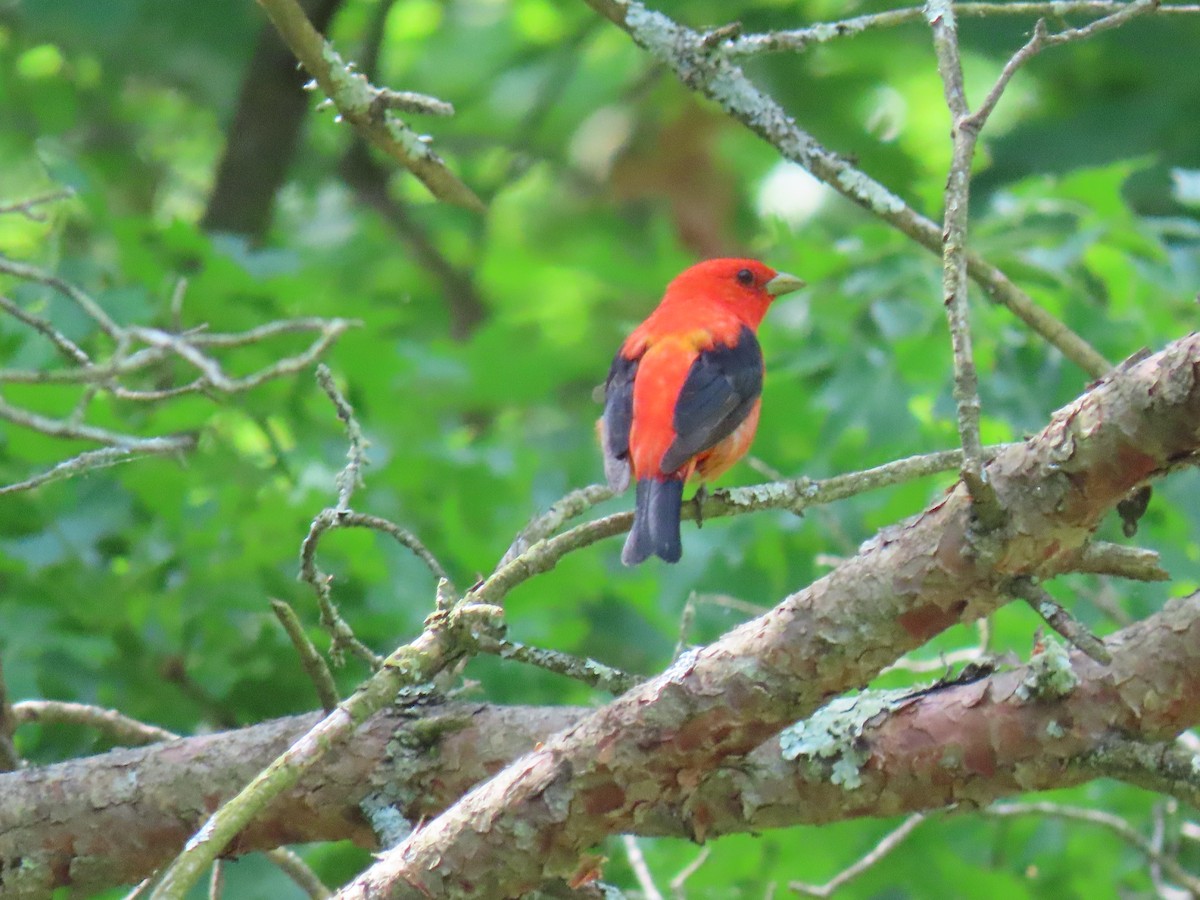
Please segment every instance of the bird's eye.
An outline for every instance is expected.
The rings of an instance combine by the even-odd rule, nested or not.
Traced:
[[[739,284],[748,287],[752,286],[754,284],[755,280],[753,272],[749,269],[743,268],[737,272],[735,277]]]

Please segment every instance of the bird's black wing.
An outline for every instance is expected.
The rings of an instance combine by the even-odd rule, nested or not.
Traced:
[[[630,479],[629,444],[633,413],[633,388],[639,359],[628,359],[618,353],[614,359],[605,386],[605,405],[602,421],[602,447],[606,479],[611,490],[620,494],[628,487]]]
[[[663,456],[659,468],[669,474],[684,465],[691,457],[712,447],[731,434],[746,418],[761,394],[763,379],[763,359],[761,349],[752,330],[744,325],[737,340],[733,345],[719,345],[700,354],[691,366],[675,407],[673,421],[676,438]]]

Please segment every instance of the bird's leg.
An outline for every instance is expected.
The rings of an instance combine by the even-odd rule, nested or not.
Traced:
[[[706,484],[702,481],[695,492],[691,501],[694,505],[696,523],[698,528],[702,528],[703,524],[703,503],[708,495]]]

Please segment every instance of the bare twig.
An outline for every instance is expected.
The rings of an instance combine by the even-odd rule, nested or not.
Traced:
[[[299,655],[303,667],[313,684],[323,709],[327,714],[335,707],[340,699],[331,673],[328,666],[304,631],[303,626],[292,607],[283,600],[271,598],[270,605]]]
[[[294,852],[286,848],[277,848],[264,854],[300,888],[310,900],[327,900],[334,895],[307,864]]]
[[[1017,69],[1044,48],[1084,38],[1119,25],[1157,6],[1159,0],[1139,0],[1091,24],[1052,35],[1048,34],[1043,20],[1039,19],[1030,40],[1010,58],[980,107],[973,114],[967,103],[958,44],[956,6],[949,0],[929,0],[924,11],[932,30],[939,71],[952,121],[953,155],[946,186],[943,231],[944,297],[952,340],[955,373],[954,396],[957,405],[959,430],[964,450],[962,476],[971,492],[976,516],[985,533],[1002,525],[1005,517],[995,493],[983,477],[980,456],[979,418],[980,412],[977,378],[973,359],[967,305],[968,262],[967,251],[970,171],[978,136]]]
[[[320,364],[316,370],[316,378],[319,385],[333,403],[337,416],[344,424],[349,445],[347,452],[347,464],[336,476],[335,483],[338,490],[337,511],[349,510],[349,503],[354,491],[363,484],[363,470],[369,462],[366,456],[366,450],[369,444],[361,427],[354,415],[353,409],[337,387],[327,366]]]
[[[1084,547],[1076,571],[1107,575],[1141,581],[1163,581],[1170,580],[1170,574],[1161,566],[1160,555],[1155,551],[1144,548],[1126,546],[1103,541],[1095,541]]]
[[[346,648],[373,668],[378,668],[383,659],[355,637],[351,628],[340,615],[332,599],[331,577],[318,568],[316,558],[317,546],[325,532],[341,528],[362,527],[388,534],[422,560],[440,582],[445,582],[448,594],[455,592],[445,569],[421,541],[409,531],[381,517],[353,512],[349,507],[353,493],[362,482],[362,470],[367,462],[365,450],[368,443],[350,405],[337,388],[328,369],[321,365],[317,371],[317,380],[333,404],[339,418],[345,424],[349,445],[346,465],[335,478],[338,491],[337,506],[324,509],[315,517],[301,546],[300,559],[300,577],[314,589],[321,612],[321,625],[332,635],[332,652],[336,655]]]
[[[697,856],[675,875],[669,883],[674,900],[685,900],[686,896],[684,889],[687,880],[699,870],[711,855],[712,849],[711,845],[706,845]]]
[[[315,518],[301,546],[300,563],[300,578],[312,587],[316,595],[320,612],[320,624],[331,635],[331,650],[335,663],[340,661],[342,652],[348,650],[373,669],[378,669],[382,662],[382,658],[357,638],[349,625],[341,616],[332,598],[331,584],[332,577],[318,568],[316,561],[316,550],[322,535],[335,527],[338,518],[348,515],[328,507]]]
[[[68,187],[32,197],[26,200],[0,204],[0,215],[17,213],[33,221],[40,222],[45,221],[45,216],[35,211],[37,207],[75,197],[75,191]]]
[[[1092,634],[1064,608],[1040,585],[1031,578],[1023,577],[1012,580],[1010,587],[1012,594],[1024,600],[1056,632],[1087,656],[1097,662],[1106,665],[1112,662],[1111,655],[1099,638]]]
[[[226,393],[244,392],[283,375],[292,374],[310,365],[348,328],[355,324],[351,320],[333,319],[327,321],[321,332],[309,347],[301,353],[278,361],[263,370],[238,378],[231,378],[225,375],[219,363],[214,359],[200,352],[192,338],[185,335],[176,335],[156,329],[132,326],[126,331],[130,336],[151,346],[167,349],[199,370],[202,377],[199,383]]]
[[[366,528],[389,535],[424,562],[437,579],[445,581],[451,586],[447,589],[453,592],[453,586],[440,563],[417,537],[407,530],[386,519],[371,515],[328,508],[315,518],[301,546],[301,579],[313,587],[321,607],[322,623],[330,633],[336,648],[347,648],[371,667],[377,667],[382,659],[356,639],[349,626],[341,617],[332,601],[330,586],[331,577],[316,566],[316,549],[323,535],[330,530],[345,528]]]
[[[945,671],[956,665],[977,662],[985,657],[986,652],[983,648],[976,646],[961,649],[942,654],[936,659],[914,659],[903,657],[884,669],[883,673],[894,671],[904,671],[916,674],[927,674]]]
[[[23,280],[44,284],[54,289],[72,301],[110,337],[117,341],[122,330],[88,294],[61,278],[37,267],[0,256],[0,272],[7,273]]]
[[[628,32],[635,41],[663,63],[670,67],[687,87],[718,103],[728,114],[779,150],[783,157],[803,167],[825,183],[933,252],[943,252],[942,228],[907,205],[900,197],[819,143],[799,126],[774,99],[759,90],[731,60],[723,47],[704,47],[703,34],[681,25],[661,13],[647,9],[639,0],[585,0],[591,7]],[[968,272],[994,302],[1004,305],[1036,332],[1089,374],[1099,377],[1112,367],[1092,346],[1013,284],[1004,273],[974,252],[967,252]]]
[[[637,840],[634,835],[622,835],[622,842],[628,861],[637,881],[645,900],[664,900],[663,896],[656,886],[653,878]]]
[[[208,890],[209,900],[220,900],[223,890],[224,882],[223,867],[222,860],[218,859],[212,863]]]
[[[801,479],[712,492],[702,503],[701,513],[704,520],[768,509],[785,509],[797,514],[812,506],[827,503],[956,468],[962,460],[962,450],[949,450],[911,457],[858,472],[849,473],[822,480]],[[553,537],[535,543],[519,556],[502,566],[467,595],[476,602],[499,604],[509,591],[530,578],[554,567],[567,553],[628,530],[632,522],[632,513],[623,512],[585,523]],[[695,505],[688,504],[683,509],[684,519],[695,519]],[[999,451],[999,446],[984,448],[988,457]]]
[[[194,434],[141,437],[91,425],[85,420],[92,401],[103,392],[120,399],[155,402],[194,392],[241,392],[308,366],[354,323],[350,320],[306,318],[273,322],[240,334],[205,334],[202,328],[172,333],[153,328],[117,325],[87,293],[40,269],[0,257],[0,271],[51,286],[68,297],[111,339],[113,345],[107,356],[96,359],[56,328],[50,319],[30,312],[7,298],[0,296],[0,308],[48,339],[71,367],[57,370],[0,370],[0,383],[45,384],[77,384],[83,386],[71,415],[59,420],[0,400],[0,419],[56,438],[105,444],[103,449],[85,451],[24,480],[0,488],[0,494],[26,491],[65,477],[150,455],[181,453],[195,448]],[[294,334],[317,331],[309,348],[237,379],[226,376],[218,361],[206,353],[206,348],[239,347],[282,334]],[[159,365],[174,355],[199,370],[199,376],[185,383],[142,389],[121,383],[121,379]],[[170,302],[173,317],[179,318],[185,281],[178,281]]]
[[[136,746],[174,739],[179,736],[168,730],[133,719],[115,710],[80,703],[48,700],[30,700],[16,703],[12,708],[15,722],[19,725],[36,722],[79,725],[99,730],[112,740],[123,745]]]
[[[905,819],[903,823],[883,837],[867,854],[823,884],[817,885],[791,881],[788,886],[790,890],[802,896],[821,897],[830,897],[839,889],[871,868],[892,852],[909,837],[914,830],[929,817],[924,813],[916,813]]]
[[[917,6],[852,17],[844,20],[815,24],[804,28],[739,36],[725,48],[730,55],[741,56],[780,51],[801,51],[812,45],[825,43],[838,38],[855,36],[871,29],[890,27],[919,22],[924,16],[924,7]],[[1048,0],[1048,2],[970,2],[954,4],[957,17],[1026,16],[1059,18],[1072,14],[1113,14],[1128,8],[1127,0]],[[1159,14],[1200,14],[1200,4],[1162,4],[1156,9]]]
[[[138,443],[139,439],[98,427],[50,418],[34,412],[10,405],[5,400],[0,400],[0,418],[52,437],[90,441],[107,445],[121,447],[129,447]]]
[[[1032,37],[1007,62],[997,80],[977,110],[972,114],[965,114],[959,126],[977,134],[993,111],[999,99],[1015,72],[1043,49],[1090,37],[1102,31],[1121,26],[1131,19],[1160,7],[1158,0],[1136,0],[1130,3],[1123,3],[1111,14],[1078,28],[1072,28],[1052,34],[1047,31],[1044,19],[1036,21]],[[961,13],[963,7],[959,5],[954,8]]]
[[[17,483],[0,486],[0,496],[33,489],[57,480],[79,474],[83,472],[116,465],[150,455],[167,455],[183,453],[194,448],[196,440],[194,435],[178,435],[169,437],[135,439],[129,444],[83,452],[50,468],[46,471]]]
[[[452,104],[430,96],[414,92],[393,90],[386,88],[378,88],[373,102],[377,110],[384,109],[392,109],[404,112],[436,116],[453,116],[455,111]]]
[[[439,199],[479,212],[485,211],[482,202],[444,163],[431,149],[429,137],[417,133],[387,111],[387,103],[380,103],[381,92],[343,60],[326,40],[314,29],[298,3],[293,0],[259,0],[281,36],[326,95],[338,109],[340,115],[351,122],[360,134],[411,172]]]
[[[547,511],[531,520],[517,536],[500,561],[497,568],[502,567],[526,551],[533,544],[553,534],[566,522],[580,515],[596,504],[612,498],[614,493],[605,485],[594,484],[570,492],[550,506]]]
[[[55,328],[48,320],[30,313],[6,296],[0,296],[0,308],[48,338],[68,361],[81,366],[91,366],[91,361],[88,355],[75,343]]]
[[[615,695],[623,693],[641,681],[639,677],[619,670],[591,659],[578,657],[555,650],[533,647],[501,637],[485,636],[476,638],[477,649],[481,652],[524,663],[577,680],[592,687],[607,691]]]
[[[966,101],[952,0],[929,0],[925,11],[932,29],[939,70],[952,119],[953,156],[945,191],[943,232],[943,296],[951,337],[954,373],[953,394],[957,409],[957,424],[964,453],[961,474],[971,494],[977,524],[985,534],[1001,526],[1006,517],[993,488],[984,478],[980,432],[980,404],[977,375],[974,362],[967,301],[967,245],[970,169],[981,120],[978,124],[968,125],[969,108]]]

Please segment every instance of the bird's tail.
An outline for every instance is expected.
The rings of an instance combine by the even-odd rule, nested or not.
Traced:
[[[668,563],[676,563],[681,557],[680,516],[682,503],[683,481],[679,479],[663,480],[649,478],[637,480],[634,522],[621,555],[622,562],[628,566],[636,565],[655,554]]]

